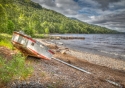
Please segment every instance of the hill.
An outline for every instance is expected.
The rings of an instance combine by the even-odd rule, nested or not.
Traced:
[[[52,10],[51,10],[44,8],[37,3],[35,3],[30,0],[15,0],[17,1],[11,0],[1,0],[0,3],[1,3],[0,6],[0,32],[9,33],[11,34],[13,31],[17,31],[22,30],[28,34],[32,35],[38,33],[36,34],[51,33],[88,33],[117,33],[116,31],[107,29],[108,28],[92,25],[91,25],[87,23],[72,19],[69,18],[59,13]]]

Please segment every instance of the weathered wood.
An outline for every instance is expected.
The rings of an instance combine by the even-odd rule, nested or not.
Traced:
[[[44,38],[54,39],[58,40],[63,39],[67,40],[70,39],[82,39],[82,40],[86,38],[84,37],[79,37],[67,36],[47,36]]]

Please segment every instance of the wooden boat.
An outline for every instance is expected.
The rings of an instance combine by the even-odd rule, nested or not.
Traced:
[[[50,50],[49,49],[49,48],[44,45],[43,44],[39,42],[27,35],[22,32],[13,32],[12,41],[12,43],[14,46],[15,47],[19,50],[25,55],[27,56],[31,56],[38,57],[38,58],[50,60],[52,56],[53,52]]]

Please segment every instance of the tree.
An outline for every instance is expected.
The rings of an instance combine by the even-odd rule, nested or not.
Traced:
[[[60,33],[64,33],[64,25],[60,25],[59,32]]]
[[[8,28],[6,28],[7,18],[6,11],[2,4],[0,4],[0,32],[6,32],[4,31]]]
[[[34,30],[29,28],[30,27],[25,27],[23,31],[27,34],[31,36],[34,36]]]
[[[0,0],[0,3],[5,4],[13,3],[15,1],[13,0]]]
[[[50,33],[48,27],[45,29],[45,33],[48,34]]]
[[[14,23],[10,20],[8,20],[7,29],[8,27],[8,33],[10,33],[10,34],[14,31],[15,27]]]

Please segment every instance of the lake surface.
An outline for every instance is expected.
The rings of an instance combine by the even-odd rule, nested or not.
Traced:
[[[125,60],[125,34],[63,34],[59,35],[51,35],[54,36],[68,36],[81,37],[85,37],[85,40],[76,39],[68,40],[53,40],[58,43],[58,42],[62,42],[64,45],[65,46],[69,48],[83,52],[90,52],[95,54],[99,54],[112,57],[114,58],[123,59]]]

